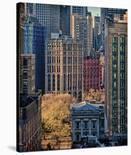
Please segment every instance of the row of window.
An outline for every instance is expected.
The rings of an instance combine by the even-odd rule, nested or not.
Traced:
[[[82,123],[79,121],[75,121],[74,124],[75,129],[81,129],[81,127],[85,129],[89,129],[90,127],[94,129],[96,129],[97,125],[97,121],[95,120],[90,121],[92,122],[87,121],[83,121],[83,123]]]

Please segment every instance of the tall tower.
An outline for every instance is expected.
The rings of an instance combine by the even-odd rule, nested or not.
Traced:
[[[31,16],[27,16],[25,21],[24,28],[24,46],[23,53],[26,54],[35,54],[35,66],[36,70],[35,75],[35,83],[36,89],[41,89],[44,93],[44,80],[45,60],[44,62],[45,56],[45,45],[46,31],[45,27],[41,26],[36,18]]]
[[[94,19],[94,33],[93,38],[94,36],[93,41],[93,46],[96,51],[98,51],[101,45],[101,41],[100,28],[100,16],[95,16]]]
[[[26,6],[25,11],[28,15],[36,17],[38,21],[42,26],[46,27],[47,31],[47,36],[50,38],[51,35],[49,34],[54,33],[58,33],[60,29],[60,6],[56,5],[40,4],[26,3]]]
[[[75,15],[71,15],[70,26],[70,32],[73,39],[77,41],[81,42],[81,43],[83,46],[84,53],[84,57],[87,57],[89,54],[90,56],[90,54],[92,47],[92,38],[93,40],[92,35],[92,18],[91,14],[89,14],[86,16],[81,16],[77,14],[73,14]]]
[[[109,135],[114,135],[118,134],[125,135],[127,134],[127,22],[125,21],[119,20],[121,21],[115,21],[113,22],[107,21],[105,27],[105,76],[105,80],[106,100],[106,109],[107,127],[108,125],[107,130],[109,133]]]
[[[76,14],[82,16],[87,16],[88,10],[88,8],[86,7],[76,6],[72,6],[71,9],[71,13],[72,15]]]
[[[108,17],[108,19],[113,21],[115,17],[116,18],[120,18],[118,19],[123,20],[124,16],[124,15],[127,11],[127,9],[122,9],[108,8],[101,8],[101,30],[102,40],[102,44],[104,47],[104,42],[105,28],[105,21]]]
[[[68,35],[69,37],[70,33],[70,17],[71,11],[70,6],[60,6],[60,30],[61,30],[63,35]]]

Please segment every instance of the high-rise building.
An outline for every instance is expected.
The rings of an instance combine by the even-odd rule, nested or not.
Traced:
[[[21,54],[20,57],[20,93],[23,94],[34,94],[35,92],[35,55],[33,54]]]
[[[60,6],[56,5],[40,4],[33,4],[33,12],[35,13],[33,13],[36,18],[37,18],[39,22],[42,26],[46,27],[47,31],[47,35],[50,39],[50,34],[53,33],[59,33],[60,27]]]
[[[83,16],[82,16],[75,14],[76,15],[71,15],[70,25],[70,29],[71,37],[75,40],[81,42],[81,43],[83,46],[84,53],[84,57],[88,56],[88,54],[89,56],[92,48],[92,38],[93,40],[92,35],[92,19],[91,15]]]
[[[98,51],[101,45],[101,40],[100,27],[100,16],[94,16],[94,28],[93,41],[93,46],[96,51]]]
[[[87,7],[77,6],[72,6],[71,9],[71,13],[72,15],[76,14],[82,16],[87,16],[88,10],[88,8]]]
[[[127,9],[122,9],[108,8],[101,8],[101,30],[102,40],[102,44],[104,47],[104,42],[105,28],[105,20],[108,19],[112,20],[112,22],[115,18],[119,18],[121,21],[124,17],[124,15],[127,11]]]
[[[40,25],[35,17],[29,17],[27,16],[25,21],[24,28],[24,46],[23,53],[26,54],[35,54],[35,69],[36,67],[35,76],[35,83],[36,89],[41,89],[44,93],[44,80],[45,62],[45,45],[46,31],[45,27],[44,27]]]
[[[69,37],[70,33],[70,19],[71,11],[70,6],[60,6],[60,30],[61,30],[63,35],[68,35]]]
[[[83,88],[83,49],[82,45],[78,42],[74,41],[73,39],[65,38],[59,38],[57,39],[53,39],[49,40],[48,45],[48,49],[46,55],[46,82],[45,80],[46,88],[46,93],[68,93],[72,95],[78,99],[78,100],[82,100]]]
[[[105,104],[106,102],[106,110],[107,128],[107,132],[109,132],[109,135],[113,135],[114,136],[117,134],[123,135],[127,135],[127,22],[125,21],[119,20],[121,21],[113,21],[115,22],[106,21],[105,30],[105,81],[106,99]]]
[[[88,39],[87,33],[88,29],[87,28],[87,17],[76,15],[71,15],[70,30],[72,38],[77,41],[81,42],[82,46],[83,44],[84,56],[87,56],[87,42],[88,44],[87,37]]]
[[[25,11],[28,16],[32,16],[37,18],[38,22],[47,29],[47,37],[51,38],[50,37],[50,34],[53,33],[59,33],[60,27],[60,6],[56,5],[40,4],[26,3],[25,6]]]
[[[90,12],[88,12],[87,19],[87,31],[88,29],[87,34],[88,38],[87,39],[87,50],[88,54],[86,55],[90,56],[92,50],[93,44],[93,21],[92,16]]]

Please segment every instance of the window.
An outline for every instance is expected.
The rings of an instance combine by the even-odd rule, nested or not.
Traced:
[[[78,122],[75,122],[76,129],[79,129],[80,127],[80,122],[76,121]]]
[[[53,73],[53,91],[55,91],[55,75]]]
[[[51,77],[49,73],[48,78],[48,91],[52,90],[51,89]]]
[[[64,92],[66,89],[66,75],[64,73]]]
[[[92,121],[92,128],[96,128],[96,121]]]
[[[114,79],[116,79],[116,73],[114,73]]]
[[[25,72],[23,74],[23,79],[27,79],[28,78],[28,74],[29,73]]]
[[[84,136],[87,136],[88,134],[87,130],[86,132],[83,133]]]
[[[116,89],[116,81],[114,81],[113,85]]]
[[[87,129],[88,127],[88,121],[84,121],[84,128]]]
[[[76,141],[79,141],[80,139],[80,134],[78,132],[76,135]]]
[[[57,78],[57,89],[59,92],[60,88],[60,75],[58,73]]]
[[[28,60],[29,59],[25,58],[23,60],[23,65],[25,68],[28,64]]]
[[[22,119],[25,120],[27,119],[27,113],[26,109],[23,109],[22,115]]]

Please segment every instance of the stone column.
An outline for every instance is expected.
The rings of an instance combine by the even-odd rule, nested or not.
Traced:
[[[99,120],[98,118],[96,123],[97,127],[97,136],[99,139]]]
[[[80,121],[81,125],[81,137],[83,137],[83,120]]]
[[[89,135],[91,135],[91,127],[92,123],[91,122],[91,118],[89,121]]]

